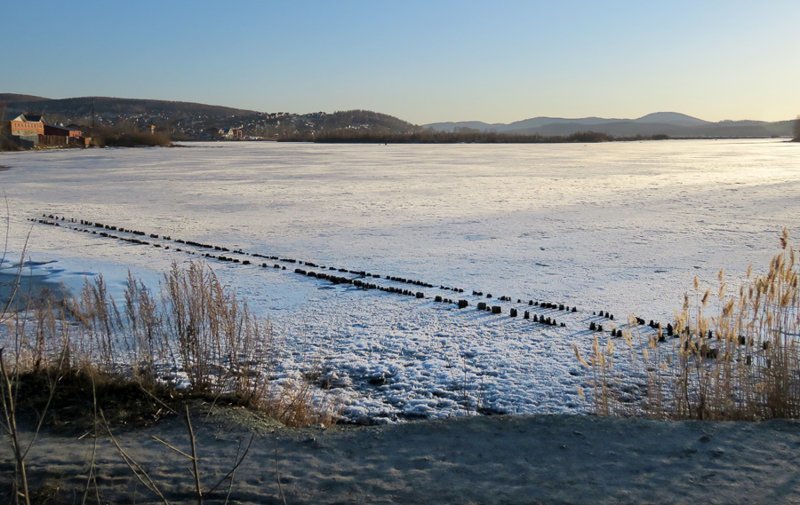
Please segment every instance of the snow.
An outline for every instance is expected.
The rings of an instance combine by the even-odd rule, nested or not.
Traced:
[[[426,293],[424,299],[330,283],[284,270],[210,261],[218,275],[260,314],[270,319],[284,345],[276,376],[286,380],[314,370],[351,421],[389,422],[406,417],[443,417],[478,412],[527,413],[586,412],[576,390],[588,380],[573,356],[572,344],[587,350],[593,340],[588,323],[622,324],[630,314],[666,322],[678,308],[695,275],[711,285],[722,267],[734,281],[750,264],[763,269],[776,250],[782,227],[795,231],[800,201],[800,145],[774,140],[611,143],[584,145],[334,145],[258,143],[192,144],[185,148],[79,150],[2,154],[0,163],[11,168],[0,174],[0,191],[6,194],[11,212],[10,258],[18,257],[28,232],[31,275],[46,275],[77,290],[87,275],[101,273],[118,294],[129,269],[154,287],[171,262],[197,259],[183,252],[131,244],[59,227],[32,225],[28,219],[47,214],[90,220],[172,237],[382,275],[363,281]],[[556,318],[567,327],[547,326],[522,319],[523,310]],[[529,299],[578,306],[576,314],[526,305]],[[387,275],[422,280],[437,288],[422,288],[387,280]],[[470,301],[467,309],[432,301],[434,295]],[[500,315],[475,310],[478,300],[504,307]],[[597,309],[614,313],[615,323],[591,315]],[[464,288],[464,294],[439,289],[439,285]],[[495,295],[491,300],[471,294],[475,290]],[[511,307],[519,308],[519,318],[507,316]]]

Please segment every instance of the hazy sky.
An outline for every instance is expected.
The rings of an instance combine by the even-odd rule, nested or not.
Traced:
[[[313,112],[362,108],[388,113],[417,124],[449,120],[508,122],[535,116],[588,117],[637,117],[655,111],[679,111],[710,120],[733,119],[777,120],[794,118],[800,111],[800,0],[583,1],[357,0],[236,0],[35,1],[3,1],[0,11],[4,48],[0,72],[0,92],[26,93],[56,98],[94,95],[193,101],[266,111]]]

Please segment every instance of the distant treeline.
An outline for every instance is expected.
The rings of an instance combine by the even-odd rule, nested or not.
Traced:
[[[118,129],[95,129],[92,135],[92,144],[98,147],[138,147],[167,146],[171,146],[171,140],[168,135],[161,133],[152,134],[148,132],[127,131]]]
[[[0,110],[0,151],[15,151],[20,150],[19,146],[12,138],[10,134],[10,123],[5,120],[5,109],[3,106]]]
[[[660,140],[669,139],[667,135],[638,136],[630,137],[615,137],[604,133],[588,131],[575,133],[565,136],[546,136],[535,134],[528,135],[522,134],[508,134],[492,132],[468,131],[445,132],[429,130],[424,130],[406,133],[379,132],[364,130],[343,129],[312,134],[298,134],[283,136],[278,141],[295,142],[341,143],[521,143],[590,143],[620,141],[651,140]]]

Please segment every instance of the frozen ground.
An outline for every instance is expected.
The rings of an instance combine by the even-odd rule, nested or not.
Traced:
[[[776,141],[670,141],[584,145],[446,145],[418,146],[274,144],[268,143],[194,144],[189,148],[73,151],[3,154],[0,163],[11,168],[0,174],[0,185],[11,207],[11,256],[18,254],[30,229],[30,258],[38,263],[30,272],[78,286],[86,274],[103,273],[111,285],[120,287],[128,268],[154,285],[172,261],[188,261],[186,253],[125,243],[60,228],[29,224],[26,219],[50,213],[260,253],[464,288],[471,306],[466,311],[430,300],[434,295],[462,298],[448,291],[425,289],[425,300],[327,283],[285,271],[213,262],[217,273],[260,312],[271,318],[286,345],[281,374],[288,377],[297,366],[320,373],[347,406],[347,416],[393,419],[400,415],[437,417],[481,409],[513,413],[574,412],[586,409],[575,393],[584,378],[572,355],[571,344],[589,345],[592,310],[607,310],[623,321],[628,314],[668,321],[695,275],[710,283],[722,267],[735,277],[751,264],[760,269],[775,251],[782,226],[795,233],[800,200],[800,145]],[[472,289],[511,297],[577,305],[580,312],[568,315],[547,309],[535,313],[554,316],[567,327],[550,327],[508,317],[508,309],[522,305],[504,302],[501,316],[476,311]]]

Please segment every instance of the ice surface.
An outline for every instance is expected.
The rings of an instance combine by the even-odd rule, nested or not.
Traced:
[[[128,268],[153,286],[172,261],[189,261],[185,253],[124,243],[64,229],[29,224],[26,219],[51,213],[250,251],[464,288],[467,296],[425,288],[426,295],[469,299],[469,309],[328,283],[283,271],[212,262],[217,274],[255,309],[272,320],[286,346],[278,374],[289,378],[297,369],[318,371],[351,419],[456,415],[471,411],[522,413],[583,411],[575,389],[587,381],[572,355],[572,343],[589,346],[591,311],[608,310],[621,322],[630,314],[666,322],[679,306],[695,275],[712,284],[720,267],[735,279],[750,264],[763,269],[776,249],[782,226],[795,233],[800,200],[800,146],[779,141],[736,140],[547,145],[335,145],[254,143],[198,144],[172,149],[115,149],[2,154],[0,161],[11,169],[0,174],[0,190],[7,195],[11,216],[10,259],[18,255],[30,230],[29,259],[41,263],[34,268],[78,288],[86,274],[103,273],[113,291],[122,287]],[[500,295],[577,305],[581,312],[564,316],[550,310],[567,328],[541,326],[521,318],[525,305],[496,301]],[[495,295],[491,303],[504,305],[501,316],[476,311],[472,289]],[[519,307],[520,318],[508,318],[509,307]]]

